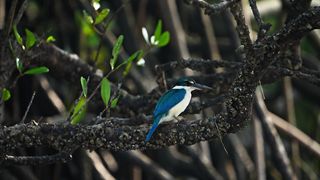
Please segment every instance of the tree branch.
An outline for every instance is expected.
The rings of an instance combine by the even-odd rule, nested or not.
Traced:
[[[209,15],[216,14],[217,14],[223,11],[229,7],[233,4],[239,1],[240,0],[225,0],[219,3],[215,4],[211,4],[206,2],[207,1],[201,0],[185,0],[186,3],[197,6],[200,8],[204,9],[205,14]]]
[[[286,151],[283,143],[278,133],[273,124],[271,119],[267,114],[268,111],[265,105],[261,95],[257,93],[257,104],[255,110],[256,108],[257,115],[261,121],[262,124],[266,133],[267,138],[270,145],[275,158],[277,161],[279,166],[279,170],[285,179],[296,179],[296,176],[290,164],[290,162]]]
[[[39,165],[50,164],[58,162],[66,162],[71,160],[72,159],[72,155],[63,153],[58,153],[53,155],[35,156],[17,156],[5,155],[3,159],[0,159],[0,164],[3,165],[13,165],[11,164],[20,165]]]
[[[32,147],[47,146],[63,152],[71,152],[77,147],[81,147],[87,149],[103,148],[116,151],[121,151],[137,149],[153,149],[170,146],[176,144],[181,144],[188,145],[193,144],[202,140],[206,140],[218,137],[218,131],[215,125],[216,122],[219,130],[222,135],[228,132],[230,125],[222,115],[202,120],[185,121],[175,124],[167,124],[161,125],[151,141],[147,143],[145,141],[145,137],[149,128],[147,125],[131,126],[126,125],[122,126],[118,125],[115,121],[111,122],[106,120],[102,123],[95,125],[81,125],[59,124],[49,124],[45,123],[37,124],[34,123],[20,124],[9,127],[0,127],[0,143],[2,153],[8,153],[20,147]]]
[[[320,144],[316,141],[312,139],[307,135],[296,127],[284,120],[278,116],[269,111],[268,114],[271,118],[274,125],[281,131],[285,133],[292,138],[296,140],[302,145],[308,149],[313,153],[320,158]]]

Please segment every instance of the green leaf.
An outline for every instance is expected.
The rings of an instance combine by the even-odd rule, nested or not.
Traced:
[[[23,40],[18,31],[17,32],[17,28],[15,24],[13,27],[14,34],[17,41],[19,45],[21,45],[24,49]]]
[[[110,83],[108,80],[109,79],[103,78],[102,82],[101,83],[101,89],[100,93],[103,101],[106,107],[107,106],[108,106],[109,101],[111,92]]]
[[[29,75],[40,74],[49,72],[49,69],[47,67],[43,66],[39,67],[35,67],[30,69],[23,73],[24,74]]]
[[[139,50],[137,51],[130,56],[126,61],[126,63],[130,63],[144,50]]]
[[[119,97],[114,98],[111,102],[111,108],[115,108],[117,106],[119,99]]]
[[[159,20],[156,27],[154,34],[155,38],[155,43],[157,40],[158,42],[161,34],[162,28],[162,22],[163,21]]]
[[[83,77],[81,76],[80,80],[82,88],[82,90],[84,97],[87,97],[87,80]]]
[[[129,72],[131,68],[132,64],[132,62],[136,59],[138,60],[142,58],[144,53],[143,50],[140,50],[138,51],[133,54],[126,60],[126,64],[127,64],[123,73],[123,76],[126,76]]]
[[[46,42],[49,43],[56,41],[55,36],[54,38],[51,34],[48,38],[47,36]]]
[[[11,98],[11,94],[9,90],[5,88],[4,89],[3,87],[2,92],[1,98],[3,102],[4,102],[10,99]]]
[[[126,76],[129,72],[131,68],[132,64],[132,61],[137,57],[138,53],[138,51],[136,52],[129,57],[126,61],[125,63],[127,64],[123,73],[123,76]]]
[[[28,49],[32,47],[33,47],[36,42],[36,38],[34,34],[34,33],[27,29],[25,29],[26,35],[26,48]]]
[[[104,20],[108,15],[110,11],[110,9],[106,8],[102,10],[97,16],[94,23],[95,25],[100,24],[103,20],[104,22]]]
[[[120,35],[117,40],[113,48],[112,53],[112,57],[110,61],[110,65],[112,70],[114,69],[116,62],[118,58],[119,53],[124,39],[124,36],[122,35]]]
[[[127,64],[125,69],[123,73],[123,76],[127,76],[127,75],[129,72],[132,66],[132,62]]]
[[[83,9],[83,14],[87,23],[90,24],[94,23],[93,22],[93,20],[92,16],[91,16],[84,10]]]
[[[16,66],[19,72],[22,73],[23,71],[23,65],[19,58],[17,56],[16,61]]]
[[[168,44],[170,40],[170,33],[167,31],[163,33],[160,37],[159,42],[157,46],[160,47],[162,47]]]
[[[78,124],[82,120],[86,113],[87,106],[86,105],[86,98],[82,96],[81,96],[79,100],[75,106],[73,112],[72,116],[71,117],[71,124],[73,125]]]

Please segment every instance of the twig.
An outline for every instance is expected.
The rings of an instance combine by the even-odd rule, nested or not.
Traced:
[[[36,92],[34,91],[32,95],[26,110],[23,117],[21,121],[21,123],[24,123],[28,113],[33,102]]]
[[[24,0],[24,1],[21,6],[18,12],[14,21],[14,24],[17,25],[20,21],[28,5],[29,0]]]
[[[256,4],[256,0],[249,0],[249,3],[251,7],[254,17],[257,22],[259,26],[262,26],[264,23],[261,17],[258,9]]]
[[[3,42],[6,42],[9,36],[9,34],[11,31],[13,23],[15,12],[18,0],[14,0],[13,2],[12,0],[11,6],[9,11],[8,20],[6,23],[4,33],[5,31],[5,36],[4,40],[6,40]]]
[[[245,60],[246,60],[251,63],[254,63],[255,61],[255,60],[252,53],[253,49],[253,46],[248,27],[245,22],[246,22],[244,17],[243,10],[241,4],[242,3],[235,3],[230,6],[230,8],[231,12],[237,24],[236,30],[237,30],[240,41],[242,46],[244,47],[240,47],[243,48],[245,53],[247,56]]]
[[[216,14],[217,14],[223,11],[227,8],[231,6],[233,4],[239,1],[240,0],[225,0],[219,3],[215,4],[210,4],[207,2],[203,0],[185,0],[186,3],[194,5],[205,10],[205,14],[209,15]]]
[[[148,157],[139,151],[129,151],[127,152],[119,152],[115,154],[118,156],[123,157],[130,162],[139,166],[147,172],[153,174],[158,178],[164,180],[174,179],[174,177],[167,171],[161,167],[156,163],[153,161]]]
[[[110,173],[104,166],[98,154],[94,151],[90,152],[86,151],[86,154],[90,159],[91,160],[94,167],[103,179],[110,180],[115,180],[115,179]]]
[[[264,100],[266,99],[263,88],[262,87],[261,81],[259,81],[259,87],[258,87],[261,93]]]
[[[237,155],[240,160],[240,161],[244,166],[246,171],[248,172],[250,179],[254,179],[256,175],[256,169],[257,169],[250,156],[248,151],[246,149],[243,143],[241,142],[239,137],[238,136],[238,135],[233,134],[228,136],[229,140],[234,152],[236,152],[236,157]]]
[[[296,140],[302,145],[313,153],[320,158],[320,144],[316,141],[310,138],[310,137],[300,130],[286,121],[271,112],[267,113],[271,116],[271,119],[275,126],[280,130]]]
[[[293,20],[292,20],[271,37],[268,37],[268,39],[271,38],[273,39],[280,45],[286,44],[287,45],[291,43],[301,39],[305,34],[313,30],[314,29],[319,29],[320,27],[320,6],[314,6],[316,7],[312,7],[303,13],[298,16]]]
[[[184,146],[186,147],[182,147],[182,151],[192,158],[193,162],[194,163],[197,170],[198,171],[200,171],[200,173],[203,179],[211,179],[222,180],[223,178],[219,172],[217,171],[215,167],[213,167],[210,163],[209,164],[210,160],[206,158],[208,157],[204,157],[205,159],[199,157],[199,154],[193,149],[189,146]]]
[[[50,164],[58,162],[66,162],[71,160],[72,159],[72,155],[63,153],[57,153],[59,154],[40,156],[17,156],[5,155],[3,160],[1,161],[0,159],[0,164],[5,165],[13,165],[11,164],[20,165],[39,165]]]
[[[213,59],[221,59],[221,55],[220,54],[218,45],[215,33],[213,24],[210,16],[207,16],[202,13],[201,14],[201,18],[202,22],[205,32],[206,37],[205,38],[208,44],[208,50],[210,53],[210,58]],[[221,69],[217,72],[221,72],[222,69]]]
[[[162,73],[162,82],[165,90],[168,90],[168,87],[166,79],[166,75],[164,71]]]
[[[287,118],[290,123],[294,125],[296,124],[295,109],[293,89],[292,82],[290,78],[289,77],[285,77],[283,82],[286,106],[286,108]],[[291,148],[292,154],[291,156],[293,167],[299,178],[299,165],[301,161],[299,150],[298,142],[295,140],[294,139],[291,143]]]
[[[308,163],[302,159],[301,166],[301,170],[305,172],[304,173],[308,178],[308,179],[312,180],[316,180],[320,177],[319,176],[315,171],[317,170],[314,168]]]
[[[100,157],[104,166],[113,173],[119,170],[119,166],[117,161],[116,160],[114,156],[111,152],[104,150],[100,150],[98,154]]]
[[[190,57],[190,53],[186,42],[186,37],[185,32],[182,25],[180,17],[178,13],[178,8],[176,4],[177,3],[176,1],[168,0],[162,0],[160,1],[159,1],[161,9],[167,11],[167,13],[164,13],[164,21],[168,27],[169,30],[171,34],[171,41],[174,48],[176,48],[177,54],[178,52],[178,57],[182,57],[185,58]]]
[[[229,154],[222,140],[222,136],[221,135],[218,127],[216,123],[217,122],[214,123],[216,128],[217,128],[218,136],[219,139],[221,144],[222,144],[224,150],[227,155],[229,155]]]
[[[221,60],[215,60],[196,58],[190,58],[187,60],[183,59],[179,61],[174,61],[156,66],[156,71],[166,71],[175,70],[178,68],[189,68],[193,70],[204,72],[213,68],[219,68],[221,67],[232,70],[236,70],[240,68],[240,67],[244,65],[243,63],[229,61]],[[270,66],[266,72],[268,72],[264,75],[263,80],[268,82],[272,82],[277,79],[286,76],[290,76],[296,79],[304,80],[316,85],[320,86],[320,71],[313,70],[303,67],[297,70],[291,69],[284,67]],[[222,78],[226,80],[226,77]],[[170,85],[170,79],[169,82]],[[212,75],[215,76],[217,75]],[[197,77],[192,77],[195,78]]]
[[[256,172],[257,178],[259,180],[265,180],[266,178],[266,164],[265,159],[264,144],[263,133],[261,123],[255,116],[253,119],[253,127],[254,139],[255,161],[257,173]]]
[[[270,29],[271,25],[272,24],[268,24],[264,23],[261,17],[258,9],[256,4],[256,0],[249,0],[249,3],[251,7],[254,17],[259,27],[258,37],[258,41],[259,40],[264,37],[264,36],[269,29]]]
[[[255,110],[256,108],[257,115],[261,121],[264,128],[267,136],[268,142],[270,145],[273,152],[272,154],[274,155],[278,162],[277,163],[279,166],[279,170],[284,178],[287,179],[296,179],[295,173],[294,173],[292,168],[287,154],[283,143],[280,138],[280,137],[275,128],[270,117],[267,114],[268,111],[261,96],[258,92],[256,96],[257,100],[257,104]]]
[[[222,60],[204,59],[198,58],[191,58],[183,59],[183,58],[178,61],[171,61],[171,62],[159,65],[156,66],[156,71],[165,71],[172,70],[178,68],[189,68],[193,70],[202,71],[212,70],[212,68],[218,68],[222,67],[226,68],[235,69],[240,68],[242,64],[237,62],[228,61]]]

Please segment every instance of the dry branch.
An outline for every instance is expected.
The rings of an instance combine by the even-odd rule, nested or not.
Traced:
[[[270,115],[273,123],[277,128],[291,137],[297,141],[306,148],[308,149],[320,158],[320,144],[314,140],[310,138],[310,137],[294,126],[271,112],[267,113]]]

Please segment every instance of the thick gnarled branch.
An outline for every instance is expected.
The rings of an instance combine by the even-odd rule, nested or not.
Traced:
[[[153,138],[150,142],[145,142],[145,136],[149,128],[147,125],[131,126],[121,126],[114,122],[107,121],[103,123],[89,126],[85,125],[55,124],[50,124],[44,123],[38,124],[34,123],[20,124],[9,127],[0,127],[0,143],[2,153],[10,153],[11,151],[21,147],[32,147],[47,146],[66,153],[71,153],[75,147],[81,147],[87,149],[103,148],[116,151],[121,151],[137,149],[152,149],[170,146],[176,144],[181,144],[188,145],[193,144],[202,140],[208,140],[218,136],[218,131],[222,134],[228,133],[229,124],[227,122],[224,116],[220,115],[215,117],[203,120],[183,121],[176,124],[165,124],[160,126]]]

